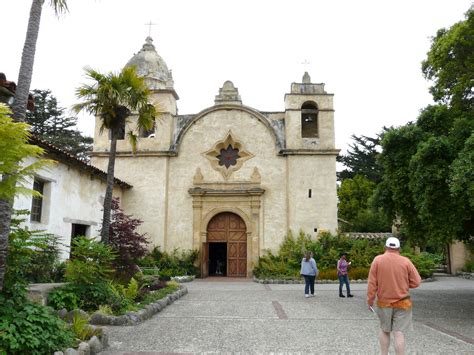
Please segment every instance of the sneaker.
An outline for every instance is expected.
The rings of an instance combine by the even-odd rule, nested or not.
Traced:
[[[310,297],[315,297],[315,295],[313,294],[311,294]]]
[[[305,297],[308,298],[310,296],[307,294],[305,294]]]
[[[347,297],[351,298],[354,297],[352,294],[348,294]]]
[[[345,298],[346,297],[342,294],[339,294],[339,297]]]

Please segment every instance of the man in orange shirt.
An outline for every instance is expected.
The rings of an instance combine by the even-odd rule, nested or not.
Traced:
[[[409,259],[400,255],[400,241],[394,237],[389,237],[386,242],[385,247],[385,253],[374,258],[369,273],[367,296],[367,300],[369,308],[372,312],[375,298],[377,295],[377,307],[376,312],[380,320],[381,328],[379,335],[379,339],[382,355],[388,354],[390,343],[390,333],[393,332],[395,350],[397,355],[405,354],[405,343],[404,332],[412,329],[412,304],[409,293],[409,289],[418,287],[421,282],[421,278],[415,267]]]

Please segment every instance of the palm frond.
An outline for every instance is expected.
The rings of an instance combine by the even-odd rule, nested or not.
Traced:
[[[138,141],[138,137],[134,132],[130,131],[127,134],[128,141],[130,142],[132,149],[133,154],[135,154],[137,149]]]
[[[66,0],[50,0],[50,4],[51,6],[54,10],[57,16],[58,16],[69,11],[68,7],[67,2]]]

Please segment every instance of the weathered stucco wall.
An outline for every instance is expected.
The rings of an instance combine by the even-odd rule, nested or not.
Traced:
[[[336,167],[335,156],[322,155],[320,156],[295,155],[288,157],[289,181],[288,185],[289,213],[289,227],[294,233],[298,233],[300,229],[309,234],[315,236],[320,232],[325,230],[334,233],[337,228],[337,202],[336,179]],[[318,232],[313,232],[316,227]]]
[[[69,258],[69,248],[71,237],[72,223],[89,225],[87,236],[98,237],[102,219],[102,204],[106,186],[105,182],[88,173],[62,163],[57,163],[51,167],[38,172],[37,177],[46,182],[43,196],[42,215],[41,222],[32,222],[28,216],[25,226],[33,230],[43,230],[61,237],[61,242],[67,246],[62,248],[61,259]],[[14,209],[22,209],[31,210],[32,198],[23,196],[15,198]],[[121,197],[122,192],[120,188],[114,188],[114,196]],[[30,179],[26,186],[32,188],[34,179]],[[33,160],[25,163],[30,164]]]
[[[169,196],[173,196],[169,200],[168,241],[167,249],[171,249],[175,247],[192,248],[193,222],[192,198],[187,191],[193,186],[193,177],[198,167],[206,183],[222,183],[226,182],[221,173],[213,169],[209,161],[201,154],[212,148],[216,142],[223,139],[231,129],[234,137],[242,144],[243,148],[255,156],[243,163],[242,168],[231,175],[227,182],[231,183],[240,182],[249,182],[256,166],[261,176],[261,187],[266,190],[263,196],[262,213],[260,227],[261,236],[270,234],[273,238],[260,238],[262,248],[272,248],[277,239],[282,237],[286,228],[286,187],[285,159],[277,155],[274,137],[258,119],[247,112],[236,110],[219,110],[210,113],[196,121],[186,132],[178,152],[178,157],[170,159]]]

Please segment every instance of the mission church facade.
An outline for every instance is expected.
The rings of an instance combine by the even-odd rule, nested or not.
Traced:
[[[199,250],[201,257],[201,272],[204,277],[210,274],[225,274],[229,276],[250,276],[259,256],[267,249],[276,250],[289,230],[296,232],[301,230],[316,237],[318,232],[325,230],[335,232],[337,228],[336,160],[339,150],[335,149],[333,94],[325,93],[324,84],[313,84],[306,72],[301,83],[293,83],[284,100],[284,112],[263,112],[244,105],[237,89],[232,82],[226,81],[215,97],[215,104],[195,114],[179,116],[177,108],[178,95],[175,90],[171,72],[148,37],[143,47],[126,65],[135,66],[139,75],[144,77],[152,92],[151,99],[159,108],[162,113],[152,132],[141,132],[137,150],[134,155],[128,140],[118,140],[115,176],[133,186],[122,193],[122,206],[126,212],[144,220],[141,231],[146,233],[152,244],[168,251],[178,248]],[[100,120],[96,119],[92,165],[106,171],[108,159],[109,139],[106,134],[100,134]],[[124,137],[128,130],[136,130],[136,121],[132,118],[124,128]]]

